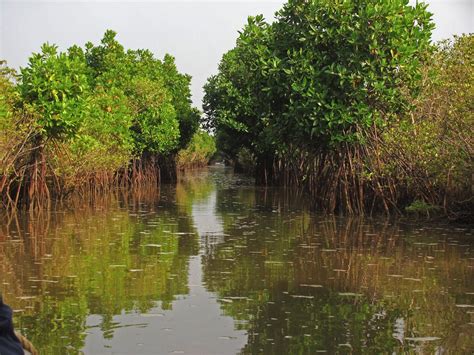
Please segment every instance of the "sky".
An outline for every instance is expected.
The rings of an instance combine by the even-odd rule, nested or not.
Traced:
[[[219,60],[225,52],[234,47],[238,32],[244,25],[249,15],[263,14],[267,20],[272,20],[274,12],[279,9],[285,1],[269,0],[247,1],[237,1],[223,0],[218,1],[184,0],[165,1],[153,0],[130,0],[126,1],[106,0],[58,0],[54,1],[36,0],[0,0],[0,59],[7,60],[8,65],[17,69],[26,65],[30,53],[39,51],[41,44],[45,42],[57,44],[63,50],[74,44],[82,45],[88,41],[98,43],[106,29],[112,29],[119,33],[117,38],[127,49],[148,48],[161,59],[166,52],[174,55],[179,70],[193,76],[191,91],[194,105],[200,108],[203,95],[202,87],[210,76],[216,73]],[[430,10],[434,15],[434,21],[437,27],[433,34],[433,40],[449,38],[454,34],[469,33],[474,32],[474,0],[427,0]]]

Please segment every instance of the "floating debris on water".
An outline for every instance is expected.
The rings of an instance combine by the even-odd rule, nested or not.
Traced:
[[[314,296],[302,295],[291,295],[291,297],[295,298],[310,299],[314,299]]]
[[[442,338],[436,337],[431,337],[427,336],[429,337],[406,337],[405,340],[417,342],[426,342],[439,340]]]
[[[345,292],[341,292],[337,294],[340,296],[344,296],[355,297],[359,297],[363,296],[363,295],[359,293]]]
[[[421,282],[423,280],[416,278],[403,278],[403,280],[405,280],[417,282]]]
[[[166,315],[162,313],[143,313],[145,314],[140,314],[141,317],[163,317]]]
[[[233,300],[231,299],[224,298],[217,300],[219,301],[227,303],[233,303]]]

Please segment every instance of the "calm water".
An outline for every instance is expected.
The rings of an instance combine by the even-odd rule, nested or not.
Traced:
[[[471,230],[439,225],[424,225],[415,221],[368,220],[318,216],[308,212],[304,197],[294,192],[254,187],[251,181],[222,167],[182,177],[176,186],[164,186],[158,191],[143,191],[139,194],[123,193],[94,199],[93,207],[78,203],[52,213],[30,218],[26,216],[2,217],[0,228],[0,287],[7,302],[15,309],[16,325],[45,354],[243,354],[386,353],[470,353],[474,351],[474,238]]]

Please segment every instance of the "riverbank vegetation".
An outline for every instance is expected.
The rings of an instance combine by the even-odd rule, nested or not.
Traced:
[[[177,158],[177,165],[179,169],[192,168],[198,168],[206,166],[217,150],[215,141],[214,137],[207,132],[203,130],[199,129],[193,136],[187,147],[179,151]]]
[[[379,211],[402,213],[408,208],[426,207],[423,212],[440,211],[453,218],[468,218],[474,209],[473,184],[473,155],[474,49],[473,35],[466,35],[436,45],[431,42],[433,22],[425,4],[409,5],[403,0],[384,2],[373,0],[363,6],[353,0],[338,2],[323,0],[303,1],[291,0],[277,13],[274,23],[267,23],[262,16],[251,17],[236,41],[236,46],[223,56],[217,74],[209,79],[205,87],[204,109],[208,126],[215,130],[218,147],[232,161],[243,155],[247,164],[253,161],[257,182],[301,187],[312,195],[314,207],[329,212],[361,214]]]
[[[202,138],[204,133],[198,131],[200,112],[191,105],[190,83],[191,77],[178,71],[173,56],[166,54],[162,60],[158,59],[148,50],[127,50],[117,41],[115,32],[108,30],[98,46],[88,42],[84,48],[74,45],[62,53],[55,45],[43,44],[40,52],[31,55],[27,66],[18,73],[6,67],[6,63],[2,62],[0,68],[0,193],[3,205],[9,207],[16,207],[23,204],[34,208],[49,202],[53,198],[62,197],[74,191],[87,192],[107,189],[113,186],[141,186],[145,184],[157,184],[162,174],[168,177],[175,175],[175,158],[179,150]]]

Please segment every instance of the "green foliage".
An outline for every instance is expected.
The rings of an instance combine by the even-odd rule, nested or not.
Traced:
[[[0,60],[0,195],[5,187],[7,182],[4,177],[10,174],[16,170],[15,162],[22,159],[28,148],[25,143],[33,136],[37,134],[38,129],[34,122],[34,118],[19,108],[20,99],[14,83],[18,78],[16,72],[6,66],[6,62]]]
[[[69,160],[61,154],[50,154],[56,175],[72,177],[78,174],[85,174],[103,171],[112,172],[121,167],[127,166],[134,148],[134,144],[130,129],[132,124],[132,115],[127,105],[129,101],[122,91],[113,88],[108,91],[101,89],[95,91],[94,96],[90,98],[90,109],[88,117],[83,124],[75,137],[67,142],[63,147],[68,152]]]
[[[179,124],[176,118],[176,112],[167,94],[166,90],[159,81],[153,81],[147,78],[136,78],[131,81],[126,90],[130,99],[134,115],[133,136],[137,153],[147,152],[158,153],[168,153],[177,147],[179,136]]]
[[[13,75],[13,71],[6,67],[6,61],[0,61],[0,129],[6,129],[8,126],[14,102],[14,88],[13,84],[11,80],[11,76]]]
[[[27,199],[31,200],[36,192],[43,194],[37,200],[49,195],[47,174],[56,175],[54,181],[70,186],[98,175],[126,171],[130,161],[134,162],[134,174],[146,164],[157,171],[155,162],[161,159],[173,159],[178,150],[186,145],[198,128],[201,113],[191,106],[190,82],[191,77],[178,71],[173,57],[167,54],[163,60],[156,59],[148,49],[127,50],[117,41],[115,32],[108,30],[98,46],[88,42],[84,49],[76,45],[61,53],[56,45],[44,44],[40,52],[32,55],[17,80],[12,80],[13,73],[0,62],[0,172],[8,175],[0,175],[0,194],[4,193],[3,187],[8,186],[5,200],[12,201],[22,183],[30,184]],[[18,184],[10,183],[16,179]]]
[[[256,165],[256,161],[255,157],[249,149],[244,147],[238,151],[236,158],[237,167],[242,169],[245,172],[252,172],[254,168]]]
[[[179,127],[180,135],[179,148],[183,148],[187,146],[190,142],[194,134],[198,132],[199,124],[201,120],[201,112],[197,108],[193,108],[181,114],[177,112],[179,119]]]
[[[65,53],[58,53],[57,46],[45,44],[41,48],[41,53],[33,54],[29,61],[28,66],[22,69],[18,88],[23,102],[26,108],[38,115],[37,125],[41,128],[42,138],[66,139],[75,136],[87,112],[87,97],[88,85],[86,73],[86,65],[79,57]]]
[[[190,76],[178,72],[173,57],[167,54],[163,61],[157,60],[149,50],[125,50],[115,39],[116,33],[110,30],[105,33],[100,45],[94,46],[90,43],[86,44],[86,60],[91,69],[94,80],[94,86],[108,88],[114,87],[124,91],[129,100],[129,107],[134,117],[132,128],[135,147],[134,153],[138,155],[145,153],[153,153],[168,154],[187,144],[193,134],[197,129],[200,119],[196,109],[191,107],[190,92]]]
[[[179,73],[176,66],[174,57],[168,54],[164,56],[163,65],[163,75],[166,87],[169,93],[176,111],[176,115],[179,123],[180,138],[178,148],[185,148],[192,138],[194,133],[198,130],[201,114],[199,110],[191,106],[191,91],[190,93],[191,76]]]
[[[276,20],[269,25],[261,16],[251,17],[239,35],[235,48],[223,55],[217,75],[211,77],[205,87],[204,107],[207,125],[215,130],[219,149],[234,160],[243,147],[256,157],[257,178],[307,187],[312,193],[317,205],[331,212],[344,210],[351,213],[382,208],[387,212],[391,209],[400,210],[414,200],[424,201],[430,205],[443,206],[445,212],[461,209],[472,210],[472,179],[474,88],[473,35],[466,35],[434,47],[430,41],[433,24],[426,4],[409,5],[407,0],[382,1],[373,0],[363,3],[357,0],[289,0],[276,15]]]
[[[472,207],[472,180],[474,145],[474,35],[464,35],[439,44],[423,69],[424,77],[421,93],[413,105],[415,109],[410,116],[402,117],[383,134],[385,143],[382,157],[393,163],[386,165],[380,174],[396,175],[400,179],[404,179],[416,198],[432,205],[441,205],[447,210],[469,209],[469,203]]]
[[[180,147],[187,143],[192,135],[196,130],[200,119],[196,109],[191,107],[190,92],[190,76],[178,72],[173,57],[167,54],[162,61],[155,58],[149,50],[129,50],[125,52],[122,46],[117,42],[113,31],[107,31],[101,44],[95,48],[91,44],[87,44],[86,55],[87,60],[91,65],[97,86],[116,87],[123,90],[129,101],[128,105],[133,115],[132,134],[134,145],[134,154],[152,153],[166,155],[174,152]]]
[[[410,6],[403,0],[389,2],[373,0],[363,4],[355,0],[338,1],[320,0],[304,1],[290,1],[277,13],[275,22],[269,26],[261,16],[251,17],[237,40],[236,47],[223,56],[218,74],[210,79],[205,88],[206,92],[204,106],[208,119],[208,124],[220,130],[228,130],[241,136],[241,145],[251,147],[257,152],[268,151],[284,155],[291,143],[309,151],[330,148],[341,142],[359,141],[365,129],[376,125],[381,126],[408,108],[407,97],[415,93],[420,75],[419,55],[428,49],[432,27],[431,16],[426,10],[426,5]]]
[[[404,209],[408,212],[417,213],[428,213],[431,211],[435,211],[440,209],[440,207],[438,206],[434,206],[426,203],[426,202],[420,200],[416,200]]]
[[[207,165],[209,161],[216,152],[217,151],[216,147],[215,138],[205,131],[200,129],[193,136],[191,140],[186,148],[179,151],[177,158],[177,165],[182,168],[187,167],[196,167],[203,166]]]
[[[10,79],[10,74],[5,65],[5,61],[0,61],[0,174],[4,173],[8,168],[8,163],[7,158],[12,145],[14,145],[12,133],[15,133],[12,114],[13,85]]]

